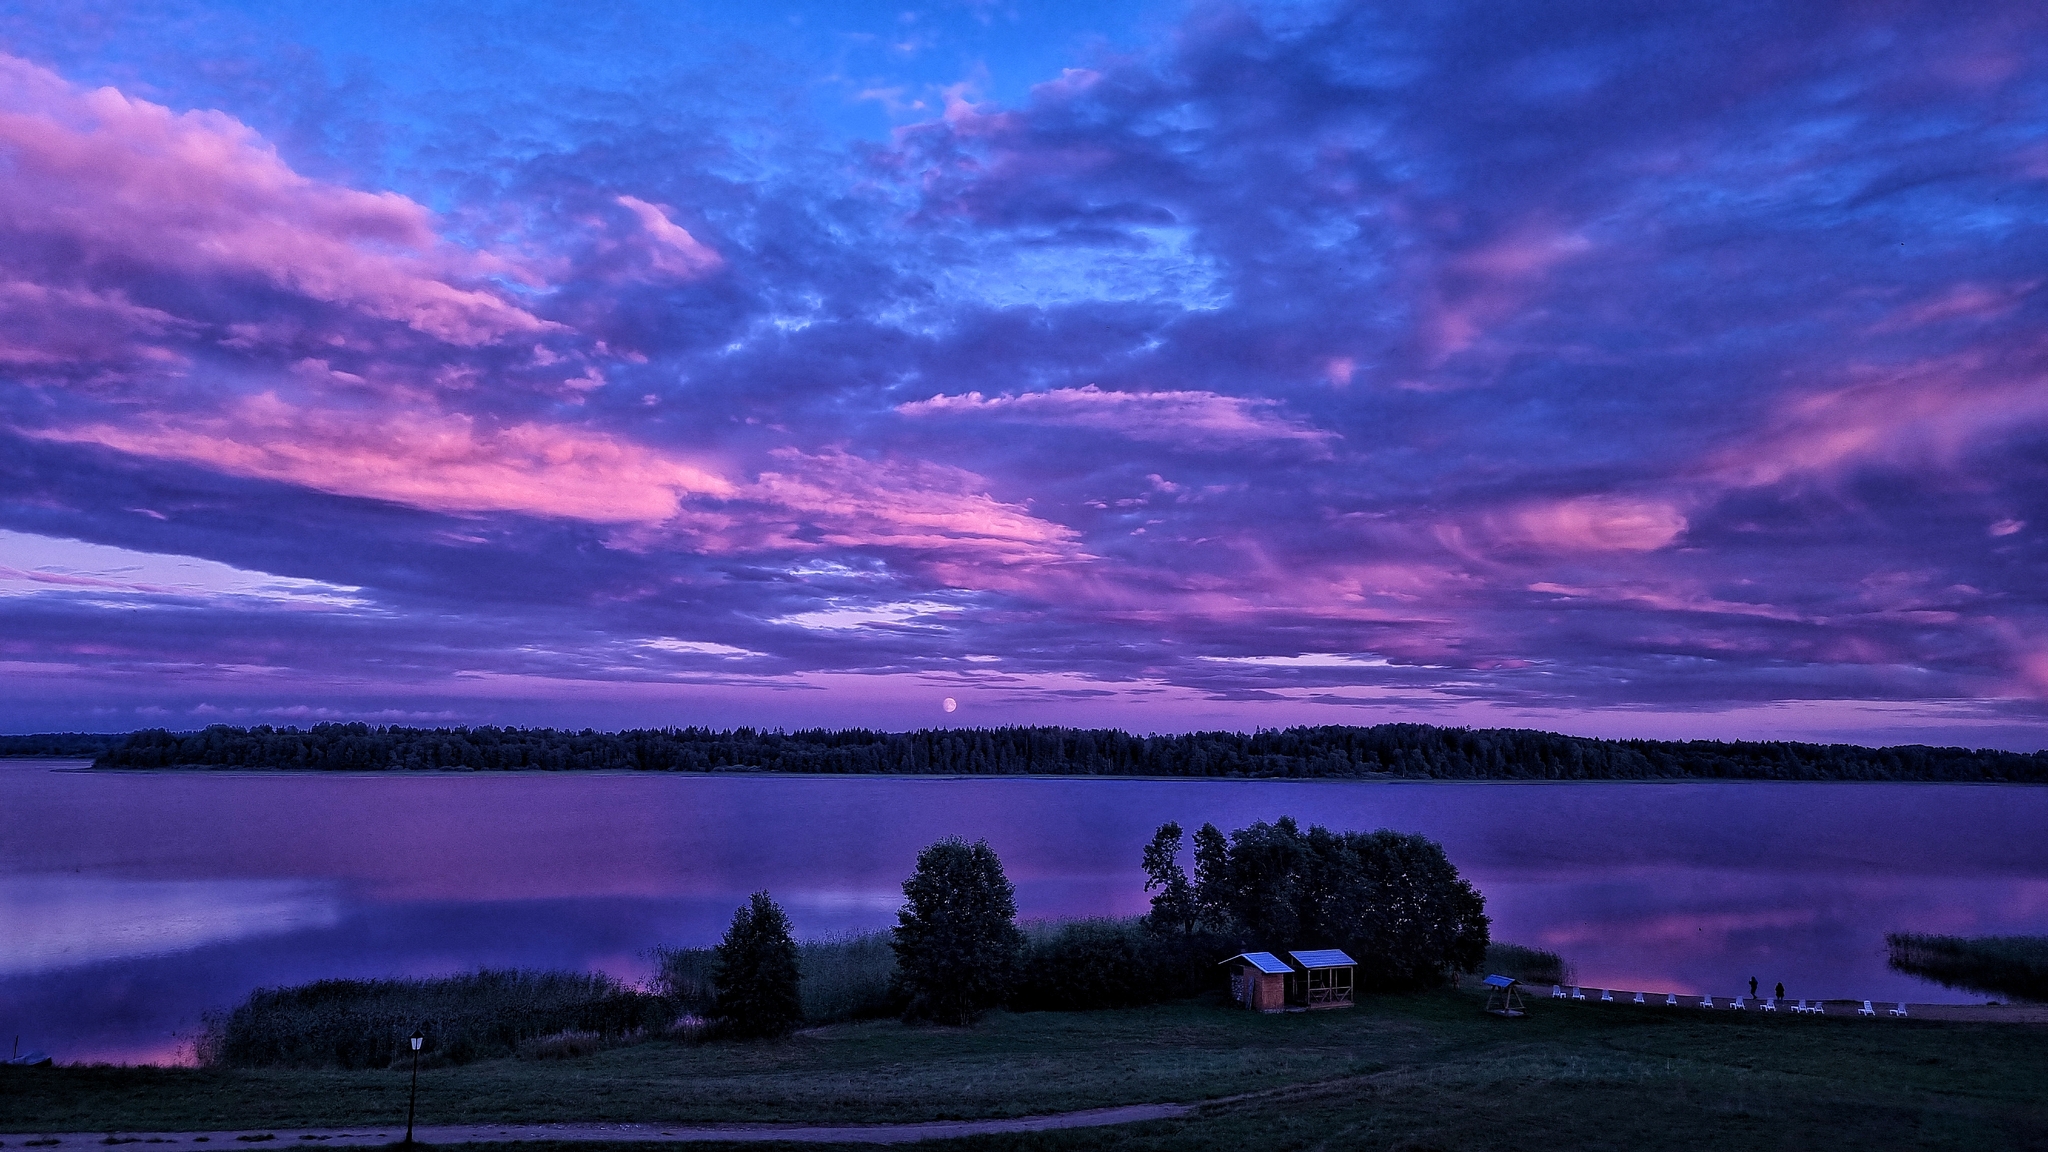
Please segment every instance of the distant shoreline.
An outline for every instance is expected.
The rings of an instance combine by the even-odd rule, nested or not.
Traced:
[[[1447,728],[1421,724],[1337,725],[1140,735],[1118,729],[1027,726],[906,730],[671,727],[617,730],[478,727],[416,728],[335,722],[305,729],[216,725],[193,733],[151,729],[120,735],[52,734],[0,738],[0,755],[92,758],[96,767],[117,770],[434,772],[531,771],[961,778],[1254,779],[1374,781],[1643,782],[1702,780],[1867,781],[2048,784],[2048,753],[1908,745],[1886,747],[1770,741],[1608,740],[1532,730]]]
[[[1101,782],[1263,783],[1417,785],[1662,785],[1695,784],[1811,785],[1820,784],[1867,785],[1925,784],[1958,787],[2040,787],[2032,781],[1963,781],[1932,779],[1800,779],[1688,776],[1583,778],[1473,777],[1411,777],[1388,774],[1348,776],[1220,775],[1154,775],[1020,772],[991,773],[802,772],[740,769],[710,770],[589,768],[367,769],[265,768],[195,764],[142,767],[98,767],[84,757],[0,757],[0,768],[12,764],[70,764],[76,767],[52,767],[50,771],[107,776],[201,775],[219,777],[407,778],[556,777],[820,780],[834,779],[893,780],[934,782],[1051,780]]]

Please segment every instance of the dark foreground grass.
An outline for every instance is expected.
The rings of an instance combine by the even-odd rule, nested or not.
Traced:
[[[1355,1011],[1261,1017],[1201,1001],[1117,1012],[997,1015],[975,1029],[913,1028],[890,1022],[839,1025],[778,1042],[709,1045],[647,1044],[561,1062],[488,1061],[421,1076],[423,1123],[597,1121],[849,1123],[1025,1115],[1147,1101],[1212,1101],[1191,1118],[1111,1128],[934,1142],[919,1148],[1084,1149],[1595,1149],[2048,1149],[2048,1031],[2034,1026],[1793,1017],[1539,1003],[1528,1020],[1502,1021],[1482,1015],[1471,993],[1375,998]],[[299,1127],[388,1122],[405,1111],[404,1073],[70,1068],[0,1076],[0,1131]]]

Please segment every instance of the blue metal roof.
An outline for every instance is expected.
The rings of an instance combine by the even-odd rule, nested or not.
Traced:
[[[1313,970],[1340,967],[1355,966],[1356,962],[1341,950],[1333,949],[1294,951],[1288,954],[1304,968]]]
[[[1502,975],[1494,974],[1486,976],[1482,984],[1495,988],[1507,988],[1519,983],[1515,979]]]
[[[1264,974],[1287,974],[1293,970],[1284,962],[1270,952],[1251,952],[1234,956],[1222,962],[1226,964],[1241,960],[1250,964]]]

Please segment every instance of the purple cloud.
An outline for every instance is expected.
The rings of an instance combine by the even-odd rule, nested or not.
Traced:
[[[959,77],[839,77],[862,114],[899,118],[885,132],[833,128],[794,40],[723,52],[717,84],[663,81],[638,44],[542,38],[516,20],[448,75],[428,76],[398,55],[346,82],[286,63],[286,48],[124,56],[54,8],[0,60],[0,657],[45,700],[7,726],[132,725],[141,706],[257,717],[340,703],[496,720],[1062,721],[1168,728],[1398,717],[1600,731],[1910,737],[2037,746],[2048,729],[2047,19],[2027,5],[1204,9],[1168,38],[1070,60],[993,99]],[[71,541],[344,590],[317,609],[67,572],[7,554]],[[339,60],[362,46],[297,43],[293,60]],[[240,72],[206,69],[207,53],[247,56]]]

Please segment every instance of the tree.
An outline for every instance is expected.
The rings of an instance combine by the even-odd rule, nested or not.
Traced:
[[[1168,822],[1160,827],[1143,852],[1143,867],[1147,875],[1146,891],[1160,890],[1152,899],[1148,923],[1158,931],[1192,932],[1196,926],[1198,912],[1194,890],[1178,860],[1183,838],[1182,828],[1176,822]]]
[[[1220,932],[1230,932],[1237,926],[1230,889],[1230,862],[1228,841],[1213,823],[1205,823],[1194,835],[1194,856],[1196,868],[1194,891],[1198,922],[1204,927]]]
[[[1197,902],[1205,922],[1224,924],[1256,947],[1275,950],[1340,947],[1360,962],[1360,985],[1388,989],[1429,988],[1456,971],[1474,971],[1482,964],[1489,935],[1483,897],[1459,876],[1440,845],[1422,836],[1385,831],[1337,833],[1316,825],[1303,832],[1292,819],[1283,817],[1273,823],[1257,822],[1227,837],[1208,825],[1196,834]]]
[[[724,938],[717,947],[712,979],[715,992],[713,1015],[721,1030],[731,1035],[765,1037],[786,1035],[802,1023],[798,953],[786,915],[765,890],[752,894],[748,904],[738,908]]]
[[[905,898],[893,936],[901,986],[907,998],[906,1017],[964,1025],[1002,1001],[1017,964],[1023,938],[1015,925],[1014,890],[992,848],[983,840],[970,845],[956,836],[928,846],[919,854],[915,871],[903,884]]]

